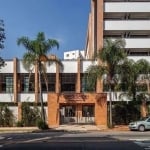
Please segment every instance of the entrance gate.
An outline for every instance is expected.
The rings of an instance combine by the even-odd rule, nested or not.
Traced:
[[[88,105],[90,104],[86,105],[79,104],[71,105],[62,105],[64,104],[60,105],[60,124],[83,124],[81,123],[86,124],[92,124],[96,121],[93,120],[95,119],[94,116],[94,105]]]

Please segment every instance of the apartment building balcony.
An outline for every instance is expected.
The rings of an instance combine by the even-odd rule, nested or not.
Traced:
[[[143,2],[105,2],[104,7],[104,12],[150,12],[149,7],[150,9],[150,2],[146,2],[142,1]]]
[[[150,30],[150,20],[141,20],[143,21],[139,20],[133,20],[135,21],[131,20],[127,20],[129,21],[123,20],[118,20],[114,21],[108,20],[110,21],[104,21],[104,29],[105,31],[114,30],[118,31],[121,30],[129,30],[127,31],[132,30],[130,31],[138,30],[136,31],[141,30],[145,31],[148,30],[146,31]]]

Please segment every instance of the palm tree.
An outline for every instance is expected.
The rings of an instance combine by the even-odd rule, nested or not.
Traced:
[[[143,59],[141,59],[135,62],[135,61],[131,59],[127,59],[126,62],[125,60],[121,67],[124,69],[120,69],[120,72],[119,72],[121,79],[122,83],[124,83],[124,85],[126,88],[124,90],[128,91],[128,96],[129,94],[132,98],[132,99],[136,101],[136,99],[138,88],[139,85],[143,84],[147,85],[146,84],[145,80],[149,78],[148,77],[150,72],[150,63],[147,61]],[[148,87],[147,88],[148,90]]]
[[[106,81],[109,87],[110,96],[109,107],[109,124],[111,128],[112,126],[112,106],[111,91],[113,91],[116,83],[117,81],[117,70],[118,64],[122,62],[126,57],[127,56],[124,50],[125,45],[125,41],[123,39],[119,39],[115,40],[114,41],[110,39],[106,39],[104,42],[104,46],[99,52],[96,56],[95,59],[96,59],[100,60],[101,64],[100,66],[99,64],[95,65],[95,64],[88,67],[88,68],[86,71],[86,72],[88,75],[88,79],[89,81],[94,80],[101,79],[103,75],[106,75]]]
[[[31,68],[36,66],[38,71],[39,85],[39,94],[41,105],[41,113],[42,121],[45,122],[45,116],[43,102],[42,92],[41,81],[41,75],[44,74],[45,74],[45,63],[48,62],[51,64],[51,62],[55,62],[59,64],[60,65],[62,65],[60,60],[55,56],[56,57],[48,57],[48,54],[51,49],[55,47],[58,49],[59,48],[59,44],[57,40],[53,39],[47,39],[46,41],[45,35],[43,32],[39,32],[37,35],[36,39],[32,40],[31,41],[28,37],[24,37],[24,36],[18,39],[17,42],[18,45],[22,45],[26,48],[27,52],[25,53],[24,54],[23,59],[23,63],[24,67],[26,70],[30,70]]]
[[[149,82],[150,68],[150,64],[147,60],[143,59],[141,59],[135,62],[135,61],[131,59],[128,59],[120,66],[124,69],[120,69],[120,77],[122,78],[121,80],[125,88],[124,89],[125,91],[127,91],[120,95],[120,97],[125,96],[134,101],[136,101],[135,102],[140,100],[143,104],[144,106],[145,101],[149,95],[150,94],[149,87]],[[138,88],[142,85],[146,85],[146,89],[141,91],[142,90]]]

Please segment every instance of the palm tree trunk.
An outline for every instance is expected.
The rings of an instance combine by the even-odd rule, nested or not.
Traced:
[[[45,116],[44,107],[43,100],[42,91],[41,78],[41,65],[39,62],[39,95],[41,106],[41,117],[43,122],[45,122]]]

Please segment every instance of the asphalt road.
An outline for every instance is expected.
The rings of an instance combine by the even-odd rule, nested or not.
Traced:
[[[34,150],[34,149],[39,150],[90,150],[150,150],[150,132],[97,132],[85,132],[81,133],[75,132],[42,132],[40,133],[26,133],[4,134],[0,134],[0,150],[31,150],[29,149]]]

